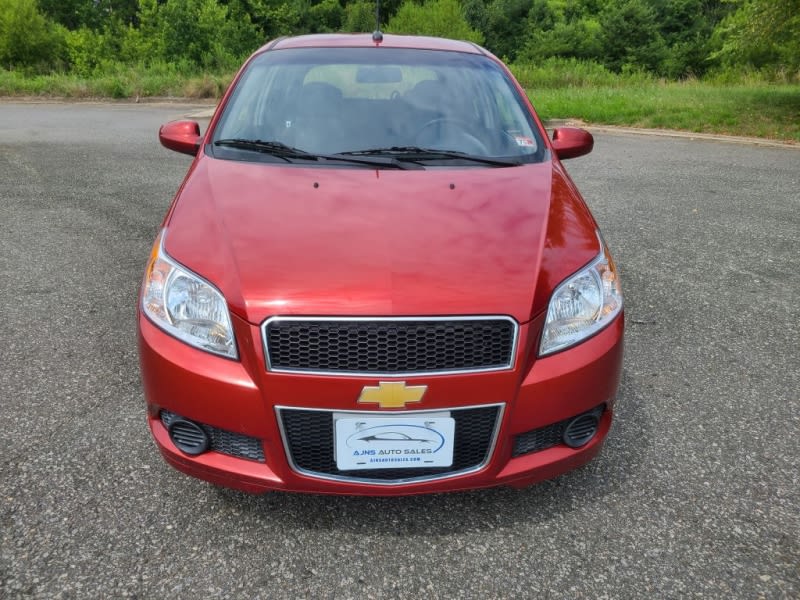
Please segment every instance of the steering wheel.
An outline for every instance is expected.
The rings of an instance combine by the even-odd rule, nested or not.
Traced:
[[[489,154],[488,149],[484,142],[468,131],[472,125],[458,118],[438,117],[428,121],[418,130],[414,137],[414,145],[430,148],[444,150],[457,150],[465,153],[485,156]]]

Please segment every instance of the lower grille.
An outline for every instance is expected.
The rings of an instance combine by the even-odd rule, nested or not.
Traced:
[[[553,424],[521,434],[515,437],[512,456],[515,457],[544,450],[555,446],[564,443],[564,434],[568,426],[575,418],[574,416]],[[590,415],[596,415],[596,418],[600,418],[606,406],[602,405],[585,414]]]
[[[264,462],[265,458],[262,444],[260,439],[232,432],[201,423],[197,423],[206,433],[211,441],[208,449],[235,457]],[[182,417],[169,411],[161,410],[160,417],[162,423],[168,430],[173,421]]]
[[[422,468],[406,468],[341,471],[337,469],[334,454],[334,430],[333,413],[326,411],[291,409],[280,409],[280,416],[289,457],[296,469],[309,474],[342,479],[368,481],[378,483],[389,483],[400,480],[406,481],[446,476],[476,469],[487,463],[492,448],[500,416],[500,407],[496,405],[471,408],[449,410],[455,422],[455,437],[453,463],[450,467]]]

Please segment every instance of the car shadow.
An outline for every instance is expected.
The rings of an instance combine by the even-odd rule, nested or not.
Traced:
[[[613,428],[600,455],[583,468],[524,489],[500,488],[443,494],[391,498],[274,493],[256,496],[224,488],[209,487],[209,493],[215,494],[223,503],[235,506],[236,510],[257,513],[261,520],[273,518],[285,527],[288,519],[297,527],[315,530],[329,530],[367,534],[387,534],[400,536],[431,535],[485,531],[518,525],[522,522],[533,524],[546,522],[613,494],[624,493],[650,438],[651,424],[632,375],[625,369],[620,385]]]

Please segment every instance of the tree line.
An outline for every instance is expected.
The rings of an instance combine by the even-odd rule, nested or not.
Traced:
[[[510,63],[536,64],[555,59],[583,60],[599,64],[613,72],[640,71],[668,78],[700,77],[710,71],[754,69],[795,74],[800,70],[800,0],[381,0],[381,28],[388,32],[434,35],[476,41]],[[204,70],[222,71],[235,69],[244,57],[270,39],[284,35],[342,31],[372,31],[375,27],[375,0],[0,0],[0,68],[30,73],[67,72],[89,77],[120,64],[145,67],[166,63],[186,73]]]

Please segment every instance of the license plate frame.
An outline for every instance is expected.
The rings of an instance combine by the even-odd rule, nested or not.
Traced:
[[[370,415],[347,413],[334,413],[334,452],[337,469],[343,471],[393,469],[442,468],[452,467],[455,443],[455,420],[447,411],[422,414]]]

